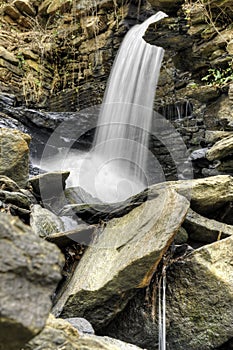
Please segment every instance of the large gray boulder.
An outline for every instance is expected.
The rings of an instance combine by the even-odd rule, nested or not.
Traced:
[[[10,129],[6,128],[0,128],[0,143],[1,147],[0,168],[0,175],[4,175],[7,176],[13,180],[21,187],[25,187],[28,179],[29,165],[29,150],[30,136],[17,130]]]
[[[150,282],[152,276],[163,255],[167,250],[184,219],[189,206],[188,200],[169,188],[158,192],[154,199],[149,200],[122,217],[113,219],[103,226],[101,232],[87,249],[68,284],[61,292],[53,309],[54,314],[64,317],[71,317],[75,316],[84,317],[92,323],[95,329],[110,321],[117,313],[123,309],[127,301],[135,293],[135,289],[147,286]]]
[[[183,224],[183,226],[187,231],[190,238],[195,241],[200,242],[206,242],[211,243],[217,240],[233,235],[233,226],[222,223],[215,220],[209,219],[198,214],[191,209],[190,208]]]
[[[58,248],[53,244],[44,241],[36,236],[30,228],[22,223],[19,219],[8,214],[0,213],[0,255],[1,259],[0,272],[1,285],[0,294],[0,343],[3,348],[9,350],[16,350],[20,348],[43,329],[51,307],[51,298],[57,284],[61,277],[61,268],[63,264],[63,257]]]

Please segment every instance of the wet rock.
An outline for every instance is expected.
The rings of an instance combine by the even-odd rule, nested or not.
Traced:
[[[71,324],[72,326],[78,330],[79,334],[93,334],[95,333],[93,328],[91,324],[86,319],[77,317],[72,317],[74,318],[66,318],[65,320]]]
[[[30,177],[29,183],[32,187],[33,193],[38,197],[44,200],[52,198],[55,198],[65,190],[65,186],[66,180],[70,174],[69,171],[58,171],[56,172],[50,172],[32,177],[31,179]]]
[[[189,202],[174,191],[169,189],[157,191],[157,197],[146,202],[134,209],[128,214],[120,218],[112,220],[102,227],[102,233],[95,238],[84,254],[69,283],[59,294],[53,310],[56,315],[60,314],[64,317],[72,317],[76,315],[87,318],[93,325],[95,329],[110,321],[125,305],[127,301],[134,293],[135,288],[142,288],[148,284],[159,262],[179,228],[189,207]]]
[[[77,204],[90,203],[95,204],[100,203],[100,200],[94,197],[82,188],[80,187],[70,187],[66,189],[64,193],[68,203],[71,204]]]
[[[217,159],[221,159],[227,156],[232,155],[233,151],[233,133],[232,135],[222,139],[217,142],[207,151],[206,156],[208,160],[212,161]]]
[[[232,266],[233,236],[229,238],[207,245],[199,249],[188,255],[186,259],[175,265],[169,273],[169,288],[167,296],[167,309],[170,311],[167,314],[167,340],[169,345],[168,349],[178,350],[187,349],[193,350],[204,349],[211,349],[224,343],[232,337],[233,327],[231,322],[233,315],[233,284],[232,277],[233,271]]]
[[[78,330],[65,320],[61,319],[55,319],[51,314],[48,319],[47,324],[43,331],[36,337],[27,344],[24,348],[24,350],[34,350],[37,348],[53,350],[57,350],[59,348],[63,349],[76,350],[82,350],[86,349],[91,350],[140,350],[140,348],[134,346],[117,340],[106,337],[101,337],[93,335],[83,335],[79,334]]]
[[[30,224],[35,233],[39,236],[43,238],[54,233],[64,231],[64,225],[61,219],[56,215],[50,211],[44,208],[37,204],[36,204],[31,207],[30,222]]]
[[[63,258],[57,247],[38,238],[29,227],[20,222],[20,220],[7,214],[0,213],[0,247],[1,262],[0,273],[1,277],[0,306],[0,342],[3,347],[10,350],[20,349],[28,341],[42,330],[48,316],[51,306],[51,295],[61,277],[60,270],[63,263]]]
[[[222,223],[215,220],[212,220],[204,217],[199,214],[195,213],[192,209],[189,209],[183,224],[184,227],[187,231],[190,239],[199,242],[206,242],[211,243],[220,239],[228,237],[233,234],[233,226]]]
[[[113,218],[122,216],[129,212],[134,208],[141,204],[147,200],[147,191],[137,194],[131,197],[127,200],[122,202],[112,203],[106,203],[102,202],[98,199],[93,197],[86,191],[79,187],[69,188],[64,192],[68,203],[75,203],[73,204],[67,204],[63,207],[59,213],[60,215],[67,216],[77,215],[80,218],[86,222],[91,224],[98,223],[102,220],[107,221]],[[155,192],[152,197],[159,195]]]
[[[0,131],[1,159],[0,157],[0,174],[7,176],[13,180],[21,187],[25,187],[28,179],[28,172],[29,152],[29,148],[30,136],[19,131],[6,128],[2,128]]]

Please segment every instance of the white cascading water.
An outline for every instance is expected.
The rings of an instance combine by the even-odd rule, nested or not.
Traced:
[[[101,201],[110,203],[123,201],[147,187],[147,164],[150,153],[148,149],[148,138],[151,127],[154,97],[164,52],[163,48],[146,43],[143,37],[149,25],[162,19],[168,15],[160,11],[139,25],[132,27],[125,37],[116,57],[107,86],[100,112],[92,149],[89,153],[84,153],[74,149],[59,149],[59,153],[51,158],[44,156],[40,162],[40,167],[46,171],[59,170],[70,170],[70,175],[67,182],[67,186],[79,186]],[[158,165],[153,158],[153,166]]]
[[[147,178],[148,138],[152,117],[154,97],[164,52],[163,48],[150,45],[142,38],[150,24],[158,21],[167,16],[166,14],[160,11],[139,25],[135,25],[127,34],[120,48],[114,63],[108,83],[100,113],[95,137],[91,154],[82,168],[79,177],[79,184],[93,195],[105,202],[116,202],[124,200],[137,193],[147,187]]]

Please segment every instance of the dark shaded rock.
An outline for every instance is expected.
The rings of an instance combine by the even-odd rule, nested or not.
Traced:
[[[174,242],[174,243],[178,245],[186,243],[188,241],[188,237],[189,237],[187,232],[184,227],[180,227],[180,228],[175,237]]]
[[[149,284],[152,275],[164,253],[168,248],[183,220],[189,206],[189,202],[174,191],[169,189],[165,189],[157,192],[156,198],[149,200],[122,217],[114,219],[102,226],[102,232],[93,241],[84,254],[66,288],[61,289],[53,310],[56,315],[60,314],[64,317],[72,317],[76,315],[87,318],[93,325],[95,329],[109,322],[125,305],[128,299],[132,297],[136,288],[141,288]]]
[[[0,272],[1,276],[0,319],[0,340],[3,348],[11,350],[20,349],[28,341],[42,330],[48,316],[51,306],[51,295],[61,277],[60,270],[64,261],[62,255],[55,245],[53,245],[38,238],[29,227],[21,223],[19,219],[6,214],[0,213],[0,247],[1,263]]]
[[[65,189],[65,184],[66,180],[70,174],[69,171],[58,171],[56,172],[51,172],[35,176],[31,178],[30,177],[29,183],[32,187],[33,192],[35,195],[43,200],[52,199],[61,194]]]
[[[157,348],[158,342],[158,326],[157,319],[153,317],[153,311],[149,293],[144,289],[138,291],[134,297],[129,301],[125,309],[120,313],[105,327],[99,330],[98,333],[100,335],[107,335],[110,337],[114,337],[141,347],[150,350]]]
[[[222,223],[215,220],[212,220],[204,217],[199,214],[195,213],[192,209],[189,209],[183,224],[184,227],[187,231],[190,239],[194,241],[201,242],[206,242],[211,243],[220,239],[228,237],[233,234],[233,226]]]

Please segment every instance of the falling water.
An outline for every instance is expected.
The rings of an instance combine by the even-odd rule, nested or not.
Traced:
[[[108,83],[98,121],[96,133],[91,153],[92,165],[95,169],[91,179],[87,177],[86,169],[80,176],[81,185],[87,190],[103,201],[112,202],[123,200],[140,191],[147,186],[146,177],[146,169],[148,153],[148,131],[150,128],[152,116],[154,96],[164,51],[161,47],[153,46],[144,41],[143,36],[147,28],[150,24],[158,21],[167,16],[166,14],[160,11],[141,24],[133,27],[127,34],[121,46],[114,63]]]
[[[71,186],[80,186],[102,202],[119,202],[128,198],[147,187],[147,166],[150,153],[148,149],[148,131],[151,125],[152,119],[154,97],[164,51],[163,48],[148,44],[142,37],[149,25],[162,19],[168,15],[160,11],[139,25],[135,25],[127,34],[120,48],[114,63],[105,93],[103,102],[98,117],[98,121],[93,146],[90,152],[81,155],[77,150],[65,150],[65,157],[58,153],[58,159],[54,159],[43,157],[40,168],[47,170],[59,170],[63,169],[71,171],[67,184]]]
[[[164,272],[160,280],[159,287],[158,303],[159,303],[158,317],[159,333],[158,345],[158,350],[166,350],[166,272],[164,269]],[[162,293],[161,291],[162,288]]]

